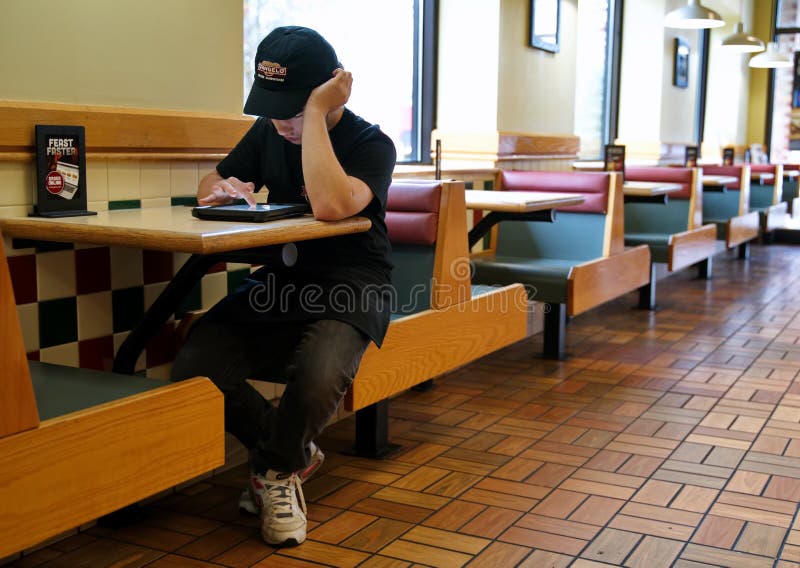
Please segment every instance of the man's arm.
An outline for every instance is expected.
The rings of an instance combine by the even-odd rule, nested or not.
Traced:
[[[244,182],[234,177],[224,178],[215,170],[202,178],[199,184],[197,194],[197,200],[200,205],[221,205],[228,204],[239,198],[243,198],[249,205],[254,206],[256,202],[255,198],[253,194],[255,187],[252,182]]]
[[[313,90],[304,109],[302,143],[302,159],[305,187],[315,218],[322,220],[340,220],[359,213],[369,204],[373,197],[372,191],[362,180],[347,175],[335,155],[328,132],[328,120],[338,120],[349,97],[352,84],[352,74],[341,69],[336,69],[333,78]]]

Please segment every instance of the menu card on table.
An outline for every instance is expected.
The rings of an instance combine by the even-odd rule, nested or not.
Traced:
[[[734,165],[734,147],[725,147],[723,148],[722,165]]]
[[[625,150],[625,145],[609,145],[611,144],[605,146],[604,163],[604,171],[613,172],[620,172],[624,178]]]
[[[83,126],[35,125],[37,175],[36,202],[32,216],[57,217],[88,215],[97,214],[87,210],[85,144],[85,130]]]
[[[699,150],[698,146],[685,146],[684,167],[696,167],[699,155]]]

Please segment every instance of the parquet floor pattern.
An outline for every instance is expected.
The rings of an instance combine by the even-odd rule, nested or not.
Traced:
[[[149,505],[143,522],[116,530],[94,527],[21,558],[15,566],[288,567],[316,565],[378,567],[430,566],[598,568],[602,566],[703,568],[708,566],[800,568],[800,376],[800,246],[754,246],[749,262],[728,254],[715,258],[713,281],[696,280],[690,270],[658,282],[660,309],[653,313],[633,309],[635,294],[576,318],[567,329],[569,360],[557,363],[539,358],[541,335],[520,343],[438,380],[433,391],[409,392],[391,402],[392,437],[403,449],[382,462],[343,455],[352,437],[352,419],[328,428],[321,443],[327,454],[324,469],[304,486],[309,509],[309,539],[301,547],[275,549],[260,543],[254,519],[239,514],[235,502],[248,474],[243,466],[191,486]]]

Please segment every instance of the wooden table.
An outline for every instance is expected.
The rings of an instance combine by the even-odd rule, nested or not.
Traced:
[[[189,207],[160,207],[99,212],[96,216],[53,218],[30,217],[0,218],[0,230],[5,236],[12,237],[21,246],[32,246],[30,242],[19,243],[18,239],[135,247],[154,250],[191,253],[189,258],[150,307],[119,348],[114,363],[114,372],[133,374],[136,361],[148,342],[161,328],[180,303],[212,266],[219,262],[236,262],[262,264],[263,259],[281,257],[286,262],[286,246],[293,242],[330,237],[367,231],[372,224],[368,219],[357,217],[335,222],[320,222],[310,216],[282,219],[265,223],[207,221],[193,218]]]
[[[738,179],[734,176],[724,175],[709,175],[703,174],[702,179],[703,186],[710,191],[725,191],[725,186],[732,184],[737,183]]]
[[[756,181],[761,184],[772,184],[775,178],[774,174],[770,173],[752,172],[751,170],[751,181]]]
[[[624,201],[630,203],[634,202],[663,203],[667,203],[668,195],[682,189],[682,185],[677,183],[665,182],[633,181],[623,181],[623,187]]]
[[[493,226],[501,221],[508,220],[539,221],[552,222],[555,217],[554,208],[581,204],[585,199],[582,194],[526,191],[499,191],[468,190],[464,193],[466,197],[466,205],[468,209],[490,211],[487,215],[482,219],[469,231],[468,240],[471,249]]]

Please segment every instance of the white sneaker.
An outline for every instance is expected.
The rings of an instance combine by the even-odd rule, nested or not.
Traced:
[[[324,454],[318,446],[312,441],[309,445],[310,456],[308,465],[302,470],[296,472],[301,482],[302,483],[309,479],[321,466],[325,458]],[[260,509],[252,495],[251,487],[249,487],[242,492],[239,501],[239,506],[240,512],[255,515],[260,515]]]
[[[302,485],[297,473],[281,473],[269,470],[263,475],[255,474],[251,476],[250,482],[252,494],[258,507],[261,511],[261,534],[264,541],[269,544],[274,545],[297,546],[306,540],[306,507],[302,490]]]

